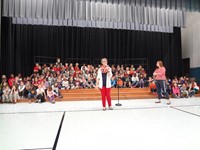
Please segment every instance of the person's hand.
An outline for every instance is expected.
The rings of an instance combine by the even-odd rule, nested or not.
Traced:
[[[95,89],[98,89],[98,85],[97,86],[96,84]]]

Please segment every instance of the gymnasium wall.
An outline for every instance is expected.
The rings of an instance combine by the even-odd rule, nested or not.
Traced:
[[[200,83],[200,46],[200,13],[191,13],[187,12],[186,17],[186,28],[183,28],[181,32],[182,36],[182,58],[190,58],[190,75],[196,78],[197,78],[198,82]]]

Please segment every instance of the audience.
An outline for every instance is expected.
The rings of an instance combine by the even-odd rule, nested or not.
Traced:
[[[173,98],[180,98],[180,89],[177,84],[178,83],[174,83],[173,87],[172,88],[172,94]]]
[[[58,57],[55,64],[45,65],[41,66],[37,62],[33,68],[33,73],[31,76],[23,77],[23,79],[21,74],[16,75],[15,77],[12,73],[7,81],[6,75],[2,75],[0,86],[0,97],[3,103],[6,102],[16,103],[18,99],[22,99],[27,98],[31,103],[31,99],[36,99],[35,103],[36,102],[41,103],[47,99],[54,104],[56,97],[63,98],[59,90],[62,89],[68,90],[75,89],[81,89],[86,88],[90,89],[95,87],[96,81],[97,71],[99,66],[88,65],[84,64],[81,67],[77,62],[75,65],[66,63],[63,65]],[[111,84],[112,88],[145,88],[149,87],[151,92],[156,95],[156,85],[154,80],[151,76],[147,80],[147,75],[144,69],[141,65],[136,69],[134,65],[129,66],[119,65],[112,65],[111,68],[113,75],[111,79]],[[192,97],[199,92],[199,88],[196,82],[189,82],[189,79],[185,77],[175,77],[172,80],[167,77],[166,83],[166,87],[169,94],[172,94],[173,98],[188,97]]]

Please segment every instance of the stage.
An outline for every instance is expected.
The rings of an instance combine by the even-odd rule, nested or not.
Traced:
[[[122,105],[121,107],[114,107],[114,110],[101,111],[101,101],[82,101],[60,102],[53,104],[48,103],[38,104],[33,103],[4,104],[0,105],[0,141],[1,149],[6,150],[20,150],[24,149],[29,150],[49,149],[66,150],[100,150],[104,149],[119,150],[131,150],[135,149],[140,150],[170,150],[176,149],[189,150],[199,150],[200,128],[200,98],[191,98],[187,99],[172,99],[172,103],[171,106],[167,106],[163,100],[161,104],[154,104],[155,99],[141,100],[125,100],[121,101]],[[114,99],[113,104],[118,103]]]

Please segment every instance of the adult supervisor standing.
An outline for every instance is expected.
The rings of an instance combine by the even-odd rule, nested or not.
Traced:
[[[106,100],[107,98],[108,105],[110,110],[113,110],[113,107],[112,106],[110,93],[111,89],[111,81],[112,73],[111,69],[108,65],[108,60],[106,58],[102,58],[101,60],[101,64],[102,64],[100,68],[99,67],[96,81],[96,89],[98,89],[99,88],[101,92],[102,100],[103,109],[102,110],[106,111]]]
[[[156,64],[158,68],[154,71],[153,75],[156,82],[156,88],[158,96],[158,100],[154,103],[161,103],[162,93],[164,94],[166,99],[167,99],[167,105],[170,105],[171,103],[171,101],[169,99],[169,95],[166,90],[166,70],[164,66],[163,67],[163,62],[161,61],[157,61],[157,64]]]

